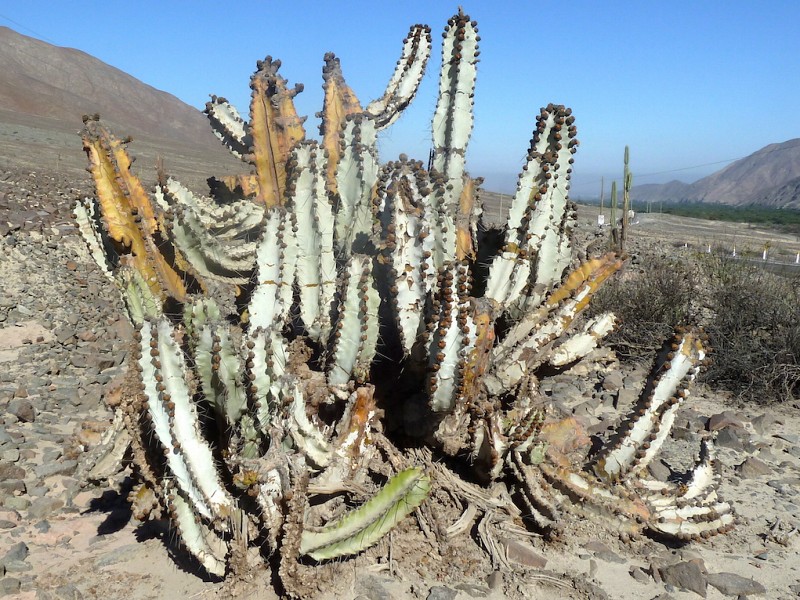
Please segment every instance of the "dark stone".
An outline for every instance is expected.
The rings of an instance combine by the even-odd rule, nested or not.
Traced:
[[[27,422],[31,423],[34,422],[36,414],[33,406],[29,400],[25,399],[14,399],[9,403],[7,411],[17,417],[22,422]]]
[[[457,591],[445,586],[433,586],[430,590],[426,600],[454,600],[458,595],[458,591]]]
[[[710,417],[707,425],[708,431],[718,431],[730,427],[743,428],[744,426],[742,421],[731,411],[724,411]]]
[[[19,579],[7,577],[2,577],[4,578],[0,578],[0,596],[12,595],[20,592],[21,583]]]
[[[648,470],[652,477],[658,481],[665,482],[668,480],[671,474],[671,469],[660,459],[651,462],[648,466]]]
[[[25,542],[18,542],[10,547],[2,559],[4,563],[16,561],[22,561],[26,560],[29,554],[29,549]]]
[[[31,504],[28,509],[27,515],[29,520],[40,520],[49,516],[54,512],[64,506],[64,502],[60,499],[44,496],[45,497],[36,498]]]
[[[707,575],[707,580],[709,584],[718,590],[723,594],[729,596],[738,596],[742,595],[746,596],[766,593],[765,587],[757,581],[732,573],[722,572]]]
[[[761,460],[753,457],[749,457],[740,464],[736,466],[736,472],[741,478],[748,479],[756,478],[760,476],[772,474],[772,468]]]
[[[733,428],[726,428],[719,431],[716,437],[715,444],[719,447],[727,448],[739,451],[743,450],[743,445]]]
[[[371,575],[360,579],[356,584],[355,588],[359,591],[360,594],[365,596],[370,600],[392,600],[392,596],[386,588],[380,578]]]
[[[75,472],[77,465],[77,460],[65,460],[61,462],[55,462],[45,463],[34,468],[35,475],[40,478],[44,478],[59,474],[62,475],[70,475]]]
[[[0,481],[6,481],[12,479],[24,479],[26,476],[26,470],[23,468],[15,464],[2,461],[4,462],[0,462]]]
[[[536,552],[528,544],[510,539],[502,539],[501,544],[505,549],[507,558],[513,562],[530,568],[541,569],[545,567],[547,559]]]
[[[659,572],[664,583],[671,585],[678,589],[692,591],[705,598],[706,594],[707,581],[706,576],[698,563],[694,561],[686,561],[659,568]]]
[[[629,571],[630,575],[637,581],[641,583],[649,583],[651,578],[643,569],[637,566],[632,566]]]

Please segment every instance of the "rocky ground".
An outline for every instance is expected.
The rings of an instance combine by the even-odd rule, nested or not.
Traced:
[[[183,556],[171,530],[162,522],[140,523],[133,519],[124,498],[130,483],[125,474],[103,486],[85,486],[80,473],[82,453],[96,442],[111,418],[103,402],[121,384],[131,331],[116,295],[91,262],[71,222],[70,207],[75,198],[91,192],[88,179],[7,166],[0,170],[0,547],[0,596],[45,599],[112,598],[175,598],[277,597],[268,569],[234,585],[204,578]],[[576,523],[559,542],[532,539],[536,553],[524,552],[512,558],[519,566],[511,572],[493,570],[474,541],[465,536],[452,545],[452,560],[437,566],[411,523],[359,558],[320,569],[320,597],[386,599],[544,598],[687,599],[699,596],[712,599],[756,597],[783,600],[800,597],[800,412],[797,406],[738,406],[720,394],[700,389],[683,410],[661,461],[651,466],[651,475],[663,479],[692,464],[701,437],[715,431],[723,495],[735,505],[740,520],[734,532],[702,543],[670,545],[648,537],[624,543],[589,523]],[[591,433],[602,433],[635,399],[632,390],[643,377],[641,369],[622,373],[582,370],[553,381],[547,389],[557,407],[585,421]]]

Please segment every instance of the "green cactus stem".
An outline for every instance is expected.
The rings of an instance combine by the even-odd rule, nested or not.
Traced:
[[[421,468],[409,468],[392,477],[377,494],[364,504],[336,521],[316,530],[306,529],[302,534],[300,552],[310,556],[316,560],[325,560],[360,552],[377,542],[392,528],[421,504],[427,497],[430,490],[431,481]]]

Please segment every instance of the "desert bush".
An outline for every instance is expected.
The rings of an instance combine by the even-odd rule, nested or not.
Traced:
[[[592,310],[598,314],[609,311],[614,313],[622,323],[608,339],[620,358],[636,361],[650,359],[657,349],[661,347],[664,339],[678,326],[692,321],[694,312],[693,303],[697,281],[696,270],[684,259],[667,257],[662,255],[644,254],[615,279],[602,288],[592,305]]]
[[[618,278],[604,287],[593,302],[592,309],[598,312],[613,311],[623,323],[608,339],[621,358],[633,361],[648,359],[658,347],[665,334],[681,323],[694,322],[706,328],[713,349],[712,360],[702,380],[716,388],[730,391],[743,400],[767,403],[800,397],[800,279],[788,278],[766,271],[757,264],[725,257],[701,254],[672,257],[651,254],[641,256],[637,264],[629,266]]]
[[[708,257],[702,264],[704,278],[707,282],[707,301],[712,314],[706,326],[714,350],[713,361],[704,377],[708,383],[730,390],[743,399],[764,402],[787,400],[800,396],[800,279],[784,277],[768,272],[756,265],[719,257]]]

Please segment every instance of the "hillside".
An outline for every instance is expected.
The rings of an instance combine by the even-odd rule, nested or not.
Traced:
[[[0,158],[13,156],[33,168],[54,162],[72,171],[83,170],[87,163],[77,133],[82,125],[82,115],[98,113],[119,137],[132,136],[131,152],[138,157],[146,180],[150,174],[157,156],[164,156],[169,171],[182,177],[195,187],[202,187],[208,174],[242,170],[242,165],[230,156],[214,136],[203,113],[169,94],[156,89],[113,67],[79,50],[59,47],[22,35],[6,27],[0,28]]]
[[[734,162],[720,170],[691,184],[675,181],[664,184],[649,184],[633,187],[631,195],[635,202],[700,202],[724,204],[736,206],[755,204],[773,208],[789,208],[800,209],[800,137],[780,143],[770,144],[748,156]]]

